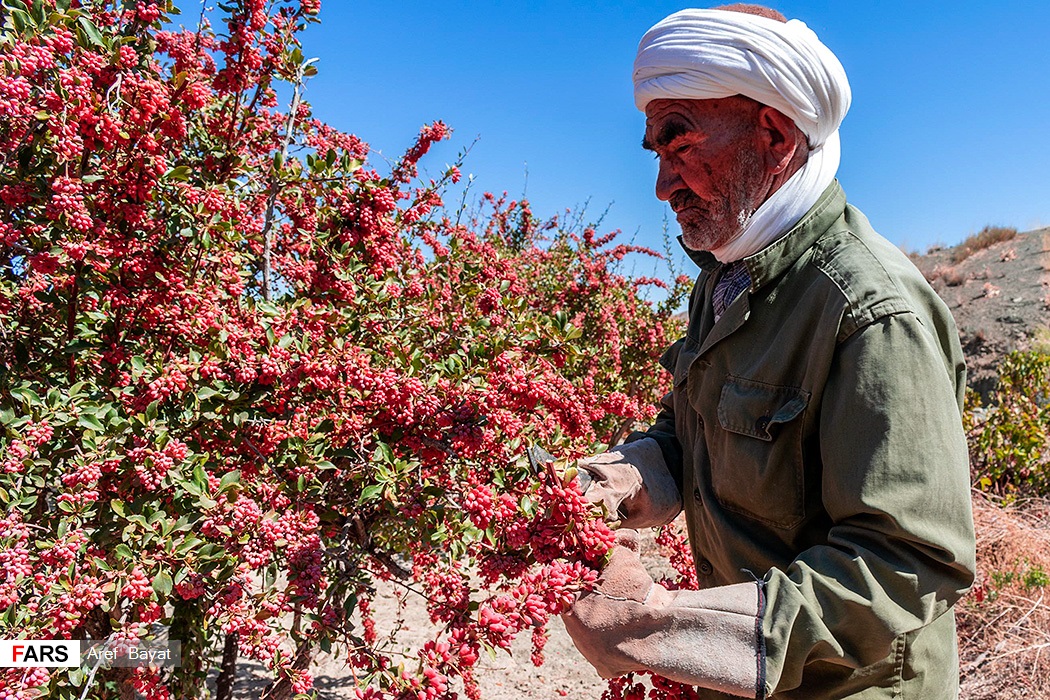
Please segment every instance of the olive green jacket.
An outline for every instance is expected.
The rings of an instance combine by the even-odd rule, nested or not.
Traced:
[[[956,328],[947,308],[904,254],[873,231],[864,215],[850,205],[836,181],[789,234],[745,260],[753,284],[714,322],[710,299],[720,266],[708,253],[690,253],[702,268],[691,298],[687,336],[672,346],[660,361],[675,380],[651,431],[631,437],[656,437],[683,496],[693,554],[702,588],[758,580],[756,643],[756,697],[801,699],[952,698],[957,696],[958,662],[953,606],[973,581],[975,546],[970,500],[967,448],[961,422],[965,368]],[[730,697],[711,691],[699,691],[702,698]]]

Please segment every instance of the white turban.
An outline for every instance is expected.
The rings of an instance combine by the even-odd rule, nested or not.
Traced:
[[[711,251],[720,261],[729,262],[757,252],[788,231],[814,205],[826,187],[835,179],[840,157],[838,128],[850,105],[851,95],[846,73],[836,57],[802,21],[792,20],[786,23],[736,11],[688,9],[670,15],[647,32],[640,42],[633,70],[635,102],[641,111],[653,99],[715,99],[741,94],[778,110],[793,120],[809,140],[809,160],[751,216],[739,235],[721,248]]]

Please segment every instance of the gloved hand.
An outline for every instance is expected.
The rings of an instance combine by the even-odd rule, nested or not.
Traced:
[[[676,681],[744,697],[765,696],[759,692],[761,660],[760,616],[762,603],[760,588],[756,583],[744,583],[698,591],[669,591],[652,580],[632,546],[638,535],[627,530],[620,530],[610,559],[600,578],[596,589],[580,596],[571,610],[562,616],[565,627],[577,648],[603,678],[612,678],[636,671],[650,671]]]
[[[603,596],[619,600],[630,600],[641,603],[652,602],[653,598],[663,599],[668,591],[654,582],[642,563],[638,553],[639,545],[639,533],[635,530],[622,528],[616,531],[616,543],[611,551],[610,557],[599,578],[596,590]]]
[[[585,492],[586,498],[595,503],[603,503],[606,509],[608,522],[617,522],[623,527],[638,529],[663,525],[674,519],[682,509],[681,496],[665,464],[659,445],[651,437],[624,444],[610,451],[578,461],[578,468],[590,477],[591,483]]]

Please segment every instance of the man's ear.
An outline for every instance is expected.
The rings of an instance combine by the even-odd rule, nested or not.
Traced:
[[[775,175],[782,173],[791,165],[796,155],[807,150],[806,138],[795,122],[774,107],[763,106],[758,113],[758,125],[760,142],[762,146],[766,165],[770,174]]]

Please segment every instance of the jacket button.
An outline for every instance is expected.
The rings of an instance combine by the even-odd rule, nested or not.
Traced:
[[[699,571],[702,575],[707,576],[711,575],[713,572],[713,567],[711,563],[706,559],[702,559],[699,565]]]
[[[770,422],[770,418],[766,416],[762,416],[756,420],[755,425],[756,430],[760,432],[764,432],[767,428]]]
[[[702,502],[702,496],[700,491],[699,488],[695,488],[693,492],[693,497],[695,501],[699,503]]]

